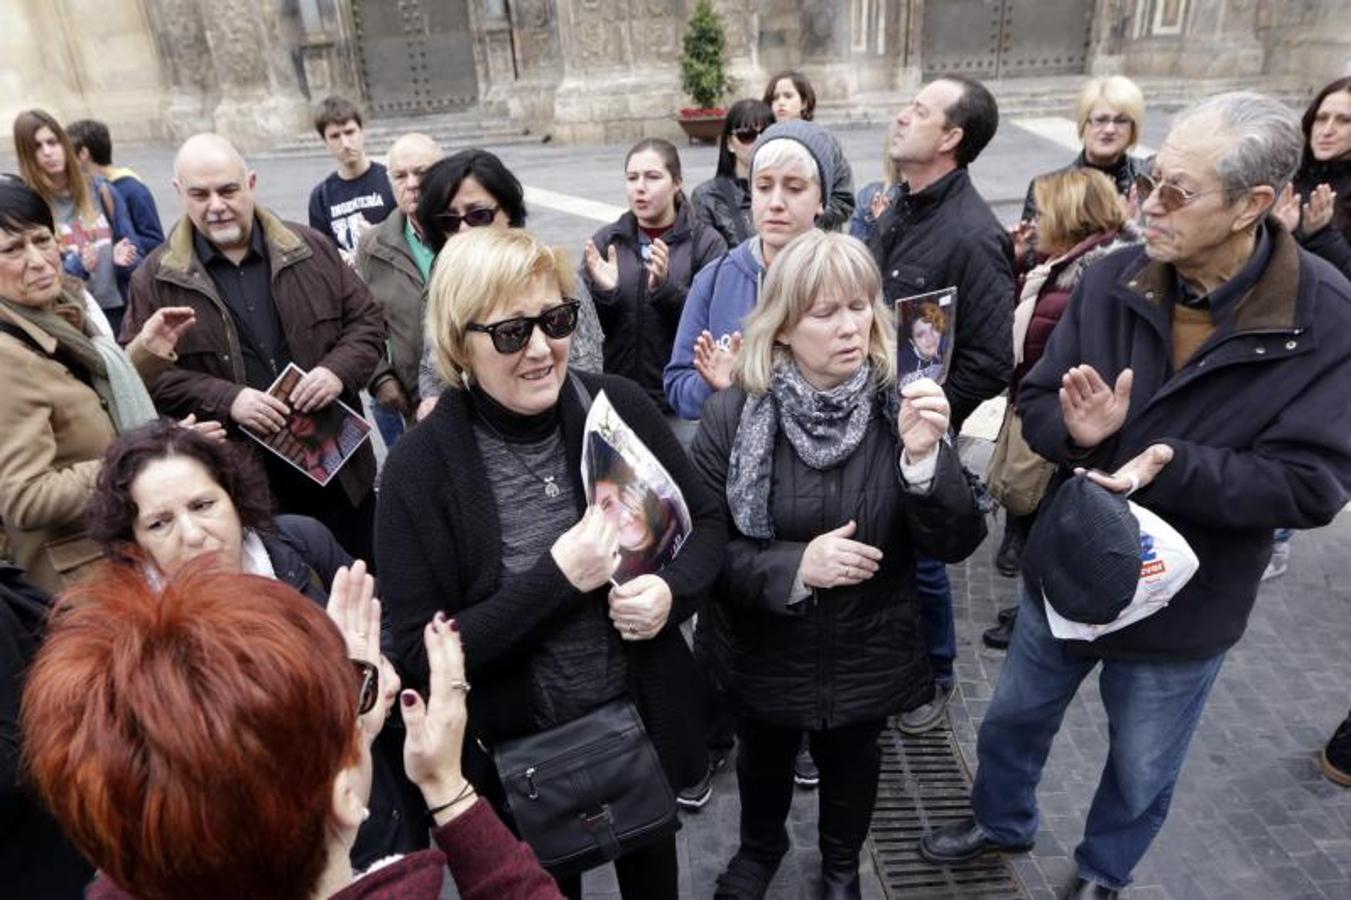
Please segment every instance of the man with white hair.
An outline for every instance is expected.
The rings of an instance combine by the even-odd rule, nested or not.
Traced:
[[[396,211],[362,237],[356,253],[356,268],[383,309],[388,335],[388,351],[374,374],[368,389],[375,400],[374,416],[387,446],[391,446],[411,422],[418,405],[418,372],[423,350],[423,295],[436,252],[424,241],[424,229],[416,217],[423,174],[444,155],[438,143],[426,134],[414,132],[399,136],[387,154],[387,170],[397,204]]]
[[[292,412],[315,412],[340,399],[360,411],[359,391],[367,384],[383,353],[385,330],[379,307],[355,272],[342,262],[333,243],[312,228],[282,220],[255,202],[256,175],[229,141],[215,134],[198,134],[184,142],[174,161],[174,186],[186,212],[165,243],[150,254],[132,278],[129,312],[123,325],[122,341],[129,340],[161,306],[191,306],[197,314],[192,341],[180,342],[177,362],[150,385],[153,398],[161,413],[222,421],[266,436],[285,428]],[[269,451],[261,454],[279,511],[314,516],[330,528],[345,550],[370,561],[374,515],[375,457],[367,442],[324,487]],[[268,394],[268,389],[291,362],[307,372],[284,401]]]
[[[989,852],[1030,850],[1037,831],[1036,785],[1066,707],[1084,678],[1101,662],[1100,687],[1110,726],[1108,759],[1075,854],[1079,875],[1066,896],[1111,898],[1124,888],[1165,818],[1186,751],[1226,652],[1242,637],[1277,526],[1316,527],[1331,522],[1351,492],[1351,286],[1330,266],[1305,252],[1269,212],[1298,165],[1303,139],[1297,115],[1273,99],[1247,92],[1213,96],[1180,116],[1139,187],[1146,245],[1113,254],[1086,272],[1043,357],[1018,389],[1024,434],[1034,450],[1061,465],[1060,484],[1081,467],[1095,481],[1161,516],[1181,534],[1199,559],[1199,570],[1161,611],[1093,641],[1060,640],[1051,635],[1041,593],[1028,579],[1008,655],[979,733],[972,818],[931,832],[920,841],[920,853],[931,861],[958,862]]]

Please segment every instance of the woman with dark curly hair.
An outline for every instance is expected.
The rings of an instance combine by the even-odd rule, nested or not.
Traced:
[[[337,575],[344,566],[364,572],[320,521],[296,515],[273,516],[265,475],[252,455],[238,445],[212,442],[193,431],[167,422],[158,422],[122,436],[109,446],[88,510],[89,536],[103,547],[108,558],[140,568],[152,584],[164,584],[197,558],[214,553],[224,569],[282,581],[320,605],[328,602]],[[352,860],[362,867],[388,854],[426,845],[426,832],[409,826],[406,808],[411,802],[395,761],[402,735],[392,735],[378,742],[371,816],[360,832]],[[392,704],[399,683],[392,666],[382,657],[386,707]]]

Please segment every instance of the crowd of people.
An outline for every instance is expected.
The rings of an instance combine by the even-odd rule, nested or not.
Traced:
[[[257,176],[225,137],[199,133],[178,147],[171,180],[183,214],[165,233],[147,185],[114,161],[108,128],[29,109],[13,122],[18,174],[0,178],[0,353],[11,383],[0,395],[0,801],[0,870],[17,897],[436,898],[448,867],[462,898],[580,898],[583,871],[612,860],[624,898],[677,897],[676,808],[701,809],[734,747],[741,822],[714,896],[762,898],[786,854],[794,785],[817,788],[822,897],[857,898],[888,720],[909,736],[940,726],[955,688],[956,636],[947,566],[968,558],[986,537],[989,498],[1004,508],[997,571],[1021,579],[1020,598],[983,637],[1008,653],[979,733],[971,818],[925,833],[918,853],[940,865],[1031,849],[1038,829],[1036,788],[1067,703],[1099,666],[1110,751],[1063,896],[1106,899],[1122,892],[1165,819],[1192,734],[1227,651],[1241,639],[1261,580],[1285,572],[1291,533],[1329,523],[1351,493],[1351,78],[1326,85],[1302,115],[1256,92],[1218,94],[1180,113],[1154,158],[1138,158],[1146,97],[1124,76],[1090,79],[1074,109],[1082,150],[1067,166],[1032,180],[1020,223],[1002,227],[968,174],[1000,124],[996,100],[979,80],[953,74],[926,83],[894,118],[883,150],[884,179],[858,189],[838,140],[812,120],[817,94],[802,73],[784,72],[727,111],[714,176],[688,192],[677,147],[657,137],[638,141],[623,158],[628,210],[570,254],[531,235],[521,181],[489,150],[446,153],[423,133],[399,136],[382,165],[368,155],[361,111],[340,97],[323,101],[314,122],[337,167],[310,195],[308,225],[283,220],[256,200]],[[1167,521],[1197,560],[1196,573],[1153,613],[1089,640],[1060,637],[1061,618],[1105,624],[1096,585],[1064,577],[1063,524],[1104,535],[1136,506]],[[655,572],[638,566],[630,533],[659,497],[626,495],[634,467],[586,426],[601,394],[678,490],[687,526]],[[1003,393],[1009,402],[989,472],[965,469],[956,438],[979,405]],[[299,443],[333,416],[347,424],[341,448],[306,466],[266,449],[285,430]],[[1323,773],[1351,786],[1351,717],[1322,749]],[[359,420],[364,392],[389,454],[380,472]],[[1142,575],[1127,539],[1126,598]],[[1082,568],[1108,571],[1091,542]],[[943,306],[906,301],[944,291]]]

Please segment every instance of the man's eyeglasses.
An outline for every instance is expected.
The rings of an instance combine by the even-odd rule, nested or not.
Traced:
[[[483,227],[491,224],[500,207],[474,207],[461,214],[449,211],[440,212],[432,218],[432,225],[439,232],[443,234],[454,234],[458,232],[462,223],[470,227]]]
[[[516,317],[485,325],[472,322],[467,330],[488,334],[496,351],[503,354],[514,354],[526,346],[537,324],[547,338],[558,339],[569,337],[576,328],[580,303],[574,300],[568,300],[558,306],[553,307],[534,317]]]
[[[367,661],[352,659],[353,664],[358,684],[358,716],[365,715],[374,709],[379,696],[379,670],[377,666]]]
[[[1135,177],[1136,198],[1141,207],[1157,189],[1160,204],[1167,212],[1172,213],[1189,204],[1199,197],[1209,194],[1221,192],[1223,189],[1189,192],[1175,184],[1160,180],[1145,174],[1140,174]]]
[[[755,143],[764,129],[749,127],[751,128],[741,128],[735,129],[732,133],[736,139],[745,144]]]
[[[1096,128],[1104,128],[1110,125],[1114,125],[1119,128],[1126,128],[1132,125],[1133,121],[1130,117],[1122,115],[1099,115],[1088,118],[1088,123]]]

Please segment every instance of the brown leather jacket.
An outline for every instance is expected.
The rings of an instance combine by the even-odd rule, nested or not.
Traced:
[[[255,213],[264,233],[272,275],[272,294],[293,362],[306,371],[320,364],[335,373],[345,386],[340,399],[359,412],[362,408],[359,396],[383,355],[385,328],[382,312],[359,277],[340,258],[331,242],[309,227],[284,221],[259,206]],[[193,225],[185,216],[172,231],[166,243],[150,254],[132,278],[130,302],[120,339],[135,335],[156,309],[167,306],[191,306],[197,313],[197,323],[178,341],[178,364],[159,375],[150,389],[159,411],[179,418],[194,412],[198,418],[230,423],[230,407],[246,383],[240,340],[234,321],[193,248]],[[368,441],[337,476],[353,505],[358,504],[373,487],[376,462]]]

